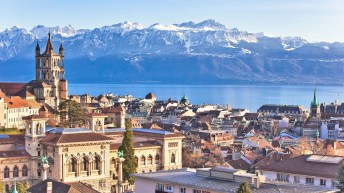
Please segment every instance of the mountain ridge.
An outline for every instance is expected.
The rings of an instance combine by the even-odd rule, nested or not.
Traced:
[[[135,22],[125,22],[92,29],[76,29],[71,26],[58,26],[50,28],[42,25],[38,25],[29,30],[17,27],[13,27],[0,32],[0,64],[3,69],[0,73],[0,81],[16,79],[32,80],[34,69],[34,49],[37,41],[44,50],[48,31],[50,31],[55,49],[61,41],[65,47],[66,78],[72,82],[89,82],[88,77],[91,81],[108,83],[117,82],[143,82],[145,77],[149,81],[164,83],[178,83],[183,80],[187,83],[199,83],[216,84],[229,83],[233,81],[256,82],[293,82],[297,83],[317,81],[329,84],[344,80],[341,75],[344,71],[344,44],[337,42],[333,43],[321,42],[312,43],[300,37],[278,37],[262,33],[251,33],[234,28],[230,28],[214,20],[206,20],[200,23],[189,22],[168,25],[154,24],[147,27]],[[10,74],[10,67],[5,65],[17,66],[19,70],[17,74]],[[83,63],[82,68],[76,63]],[[120,74],[126,73],[127,77]],[[30,65],[32,70],[27,69]]]

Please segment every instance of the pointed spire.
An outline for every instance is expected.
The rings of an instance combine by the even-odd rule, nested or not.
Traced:
[[[44,55],[55,55],[56,53],[54,51],[51,40],[51,35],[50,30],[49,28],[48,39],[45,51],[43,54]]]
[[[63,45],[61,40],[59,50],[64,50]]]
[[[36,50],[40,49],[39,43],[37,39]]]
[[[316,93],[316,84],[314,88],[314,93],[313,100],[311,104],[313,106],[318,106],[319,105],[317,100]]]

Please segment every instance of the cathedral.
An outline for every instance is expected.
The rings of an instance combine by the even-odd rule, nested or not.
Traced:
[[[65,79],[64,62],[64,48],[61,42],[58,53],[55,52],[53,46],[50,33],[49,31],[47,43],[45,49],[42,54],[40,48],[38,41],[35,51],[35,79],[28,83],[0,83],[0,89],[8,96],[19,96],[25,99],[27,98],[34,97],[37,102],[48,105],[57,111],[58,106],[61,101],[66,100],[68,96],[67,83]]]

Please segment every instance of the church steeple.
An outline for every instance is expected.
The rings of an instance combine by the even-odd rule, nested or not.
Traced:
[[[312,99],[311,106],[314,107],[319,106],[319,105],[316,95],[316,86],[315,84],[314,92],[313,101]]]
[[[62,57],[64,54],[64,48],[62,44],[62,41],[60,44],[59,51],[59,53]]]
[[[44,55],[52,55],[56,54],[54,51],[51,39],[51,34],[49,29],[48,38],[48,39],[45,51],[43,54]]]
[[[310,115],[312,120],[315,121],[319,121],[321,117],[320,107],[319,103],[317,99],[316,92],[316,86],[315,84],[314,90],[313,99],[310,106],[310,113],[311,113]]]
[[[35,48],[36,54],[36,56],[39,56],[40,54],[40,47],[38,42],[37,40],[36,50]]]

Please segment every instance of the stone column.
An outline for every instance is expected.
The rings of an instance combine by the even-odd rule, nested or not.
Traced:
[[[42,176],[42,181],[46,180],[47,178],[47,169],[49,168],[49,164],[43,164],[42,169],[43,169]]]
[[[122,162],[126,161],[125,160],[124,158],[118,158],[118,165],[119,163],[118,167],[119,165],[118,170],[118,189],[117,193],[122,193],[122,179],[123,181],[122,177],[123,179],[122,170]]]

